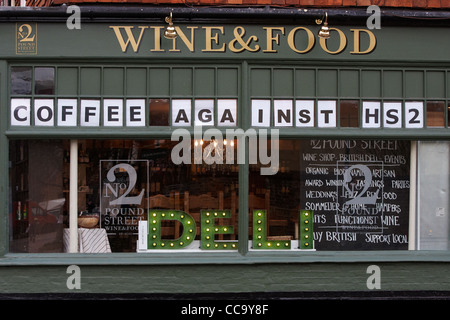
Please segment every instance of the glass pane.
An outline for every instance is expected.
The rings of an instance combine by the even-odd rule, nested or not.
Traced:
[[[191,250],[226,249],[237,250],[238,216],[238,168],[234,140],[223,140],[217,139],[191,141],[147,140],[78,140],[78,235],[80,252],[88,253],[111,252],[136,252],[138,247],[140,220],[149,227],[147,234],[148,246],[144,250],[161,249],[187,249]],[[69,202],[69,141],[19,140],[10,142],[10,187],[11,191],[10,236],[10,252],[68,252],[69,246],[68,212]]]
[[[168,126],[169,124],[169,99],[150,99],[149,102],[149,125],[152,126]]]
[[[272,249],[361,250],[408,250],[410,179],[410,142],[395,140],[280,140],[278,149],[275,144],[270,149],[272,160],[276,161],[277,149],[279,168],[274,175],[265,175],[260,172],[261,164],[250,165],[249,203],[250,237],[252,241],[252,249]]]
[[[343,127],[359,127],[359,102],[357,101],[345,100],[341,100],[340,105],[340,126]]]
[[[279,164],[276,175],[264,175],[262,169],[270,166],[258,164],[250,165],[249,196],[249,237],[255,242],[262,236],[261,240],[273,241],[277,241],[272,247],[277,248],[278,242],[280,249],[285,248],[286,241],[296,239],[296,226],[295,222],[299,211],[300,195],[300,163],[299,159],[300,151],[300,143],[296,140],[279,140],[279,154],[276,146],[269,141],[267,154],[279,157]],[[264,220],[266,225],[266,230],[265,235],[257,233],[261,225],[264,225]],[[254,216],[256,212],[261,210],[265,211],[265,217]],[[257,249],[259,245],[255,243],[253,247]],[[270,165],[275,164],[272,160]],[[261,247],[266,246],[261,243]]]
[[[35,67],[35,94],[54,94],[54,85],[55,81],[54,72],[55,74],[54,68],[39,67]]]
[[[10,171],[11,208],[10,217],[10,252],[19,252],[41,253],[46,252],[63,252],[63,232],[64,224],[67,220],[68,179],[65,175],[65,162],[67,150],[67,143],[57,140],[19,140],[10,142],[10,160],[11,164]]]
[[[427,126],[430,127],[444,127],[445,125],[445,103],[442,101],[428,101],[427,104]]]
[[[212,249],[216,243],[210,241],[222,241],[230,245],[237,246],[238,188],[238,174],[237,165],[226,163],[227,152],[220,152],[220,144],[216,144],[212,141],[182,142],[160,139],[156,140],[81,140],[80,151],[84,159],[79,166],[79,208],[87,215],[99,214],[101,218],[98,227],[106,231],[112,252],[134,252],[138,251],[139,229],[139,221],[145,221],[148,228],[146,250],[169,249],[199,249],[209,244]],[[210,239],[206,239],[206,231],[202,227],[202,210],[211,210],[209,214],[219,213],[217,217],[210,219],[210,225],[216,227],[209,230]],[[227,228],[226,233],[215,232],[216,228]],[[195,157],[194,150],[199,150],[200,159]],[[185,221],[191,221],[189,228]],[[210,159],[220,163],[210,163]],[[224,211],[227,216],[220,216]],[[221,149],[226,150],[225,144]],[[225,243],[219,242],[221,247]],[[189,218],[193,220],[183,220]]]
[[[419,215],[420,219],[419,224],[420,228],[419,239],[419,249],[424,250],[448,250],[450,247],[449,230],[450,222],[449,218],[450,198],[450,142],[446,141],[428,141],[426,142],[419,142],[418,157],[418,191]]]
[[[11,94],[20,94],[27,95],[31,94],[32,71],[32,67],[11,67]]]

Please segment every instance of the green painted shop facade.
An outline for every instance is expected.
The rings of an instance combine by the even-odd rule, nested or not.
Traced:
[[[66,7],[38,9],[7,9],[1,12],[0,83],[1,173],[0,272],[1,294],[54,293],[234,294],[262,292],[266,294],[336,292],[358,293],[449,291],[450,165],[450,46],[447,20],[421,20],[415,26],[392,17],[382,20],[381,29],[367,29],[367,13],[355,15],[336,10],[327,12],[332,36],[326,40],[316,36],[320,27],[313,21],[322,15],[323,10],[265,10],[209,9],[195,15],[195,9],[82,7],[80,30],[67,22]],[[165,18],[172,9],[176,39],[164,38]],[[73,265],[81,269],[81,290],[67,284]]]

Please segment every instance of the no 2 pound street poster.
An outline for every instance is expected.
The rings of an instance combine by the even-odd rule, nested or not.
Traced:
[[[409,199],[410,185],[410,142],[394,140],[310,140],[302,142],[301,155],[300,192],[301,208],[314,211],[314,241],[316,250],[379,250],[400,249],[404,250],[408,248]]]
[[[148,195],[149,175],[148,171],[149,165],[147,160],[100,160],[100,187],[101,201],[100,205],[101,217],[101,227],[105,229],[108,234],[113,234],[130,235],[138,233],[138,221],[146,219],[148,207]]]

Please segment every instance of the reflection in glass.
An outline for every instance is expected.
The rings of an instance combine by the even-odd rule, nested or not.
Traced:
[[[418,250],[450,250],[450,239],[449,235],[450,227],[449,211],[450,203],[450,142],[446,141],[420,141],[418,144],[418,186],[419,222],[420,228],[418,246]]]
[[[150,99],[149,102],[149,125],[152,126],[168,126],[169,124],[169,99]]]
[[[31,94],[32,71],[32,67],[11,67],[11,94],[20,94],[27,95]]]
[[[190,163],[176,164],[173,160],[172,150],[180,143],[162,139],[158,140],[78,140],[78,214],[79,232],[99,231],[106,236],[111,252],[135,252],[138,238],[138,221],[147,219],[149,209],[180,210],[193,217],[197,228],[196,242],[200,243],[201,209],[230,210],[231,217],[213,219],[217,226],[233,226],[234,232],[227,234],[215,234],[216,240],[237,240],[238,226],[238,169],[234,142],[226,141],[234,157],[234,162],[227,163],[231,154],[219,151],[221,146],[213,141],[193,142],[188,144]],[[10,185],[11,189],[10,216],[10,252],[67,252],[68,247],[62,236],[68,234],[69,179],[70,170],[69,141],[25,140],[10,141]],[[177,239],[183,230],[178,220],[163,220],[161,234],[161,239]],[[194,161],[193,151],[197,147],[202,156]],[[93,224],[89,224],[89,218],[100,218]],[[211,163],[210,159],[215,159],[217,163]]]
[[[340,127],[359,127],[359,105],[358,101],[346,100],[341,100],[340,105]]]
[[[10,252],[31,252],[35,253],[50,252],[63,252],[63,220],[66,215],[67,195],[65,191],[63,174],[64,170],[64,142],[57,140],[16,140],[10,142],[10,188],[11,192],[10,215]]]
[[[258,245],[259,230],[254,223],[254,210],[265,210],[267,226],[266,241],[280,241],[280,248],[291,240],[291,247],[287,250],[294,250],[311,239],[311,233],[306,241],[304,237],[307,230],[302,226],[299,215],[301,210],[312,210],[314,250],[408,250],[409,207],[410,183],[410,141],[388,140],[294,140],[281,139],[279,143],[279,171],[273,175],[260,175],[260,165],[249,165],[249,236],[252,241],[252,248],[256,250]],[[380,233],[385,241],[379,241]],[[274,242],[271,246],[278,244]]]
[[[55,81],[54,72],[55,74],[54,68],[44,67],[36,67],[35,70],[35,94],[54,94],[54,85]]]
[[[101,221],[101,227],[107,230],[112,252],[136,252],[137,234],[137,225],[139,220],[147,220],[147,213],[149,209],[180,210],[192,216],[196,224],[197,230],[196,241],[200,240],[201,232],[200,228],[201,222],[200,213],[202,209],[231,210],[231,218],[221,219],[216,219],[216,224],[234,225],[234,234],[217,235],[218,240],[233,240],[237,238],[238,192],[238,166],[233,164],[207,164],[207,157],[214,156],[217,149],[210,153],[204,149],[215,143],[205,140],[201,146],[197,142],[197,146],[202,151],[203,159],[194,164],[194,156],[193,152],[189,155],[190,163],[175,164],[173,159],[172,150],[177,147],[179,142],[162,139],[158,140],[113,140],[109,141],[85,140],[86,152],[89,156],[92,170],[88,176],[100,177],[102,185],[98,186],[98,180],[87,181],[87,188],[93,190],[91,200],[95,206],[100,207]],[[133,181],[134,189],[128,196],[137,197],[143,192],[142,201],[137,204],[119,205],[111,204],[112,197],[105,198],[105,196],[117,191],[116,186],[129,186],[130,178],[135,173],[136,180]],[[183,231],[179,221],[173,220],[162,220],[161,225],[161,239],[177,239]],[[125,166],[120,170],[115,169],[113,176],[106,180],[106,175],[113,167],[124,163],[131,164],[133,168]],[[187,152],[195,149],[195,142],[191,143]],[[98,173],[98,162],[102,163],[102,171]]]
[[[266,210],[267,222],[267,240],[289,240],[296,239],[296,226],[295,222],[300,208],[300,163],[299,159],[300,151],[300,144],[298,140],[279,140],[279,165],[278,172],[273,175],[261,175],[260,169],[264,166],[259,163],[250,165],[249,188],[249,236],[252,240],[253,232],[252,222],[254,210]],[[272,144],[268,143],[268,154],[274,154],[278,151],[269,149]]]
[[[426,114],[427,120],[427,127],[444,127],[445,125],[445,115],[444,117],[445,109],[445,103],[442,101],[428,101],[427,104]]]

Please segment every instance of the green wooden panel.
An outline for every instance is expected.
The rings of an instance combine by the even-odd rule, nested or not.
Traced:
[[[271,69],[251,69],[250,82],[251,96],[271,96]]]
[[[388,98],[393,97],[402,97],[403,95],[403,78],[402,71],[396,70],[390,70],[388,71],[384,71],[383,74],[383,96]]]
[[[57,69],[57,95],[78,95],[78,68],[63,67]]]
[[[443,71],[428,71],[426,74],[426,95],[427,97],[438,98],[445,98],[445,72]]]
[[[449,266],[449,262],[412,262],[394,263],[375,261],[381,272],[381,290],[368,290],[367,283],[373,274],[367,271],[369,266],[374,264],[373,260],[356,263],[343,263],[338,256],[335,263],[264,263],[235,265],[214,263],[206,265],[194,262],[181,266],[175,258],[171,265],[117,265],[112,262],[110,265],[80,265],[80,289],[69,289],[66,283],[73,283],[73,272],[68,271],[68,266],[76,263],[70,261],[65,265],[1,267],[0,276],[2,280],[1,293],[68,293],[72,294],[101,293],[113,294],[118,293],[207,293],[272,292],[276,293],[299,292],[335,292],[341,298],[344,292],[355,292],[357,296],[361,291],[374,294],[386,292],[393,294],[397,291],[434,291],[437,297],[440,290],[446,298],[450,287],[450,279],[447,275]]]
[[[173,68],[171,76],[172,89],[171,94],[178,96],[193,96],[193,72],[192,68]]]
[[[194,78],[195,96],[215,96],[215,69],[211,68],[197,68],[194,72]]]
[[[123,95],[124,93],[124,69],[122,68],[104,68],[103,80],[104,82],[104,94],[107,95]]]
[[[337,70],[318,70],[317,95],[320,97],[334,97],[338,96],[338,74]]]
[[[405,97],[408,98],[420,98],[424,97],[424,72],[422,71],[405,71]]]
[[[341,70],[340,73],[340,96],[345,97],[359,97],[359,71],[357,70]]]
[[[126,72],[127,72],[126,81],[126,94],[129,96],[144,96],[148,93],[146,92],[147,84],[147,68],[128,68]]]
[[[97,96],[101,94],[101,68],[96,68],[83,67],[81,70],[80,81],[81,85],[80,92],[81,95],[95,95]]]
[[[294,95],[294,87],[293,83],[294,77],[293,75],[294,73],[293,69],[273,69],[273,96],[280,96],[285,97]]]
[[[364,97],[381,97],[381,72],[376,70],[363,70],[361,74],[362,85],[361,90],[361,96]]]
[[[295,77],[295,96],[305,96],[312,97],[316,95],[316,88],[315,83],[316,75],[315,70],[311,69],[300,69],[296,70]]]
[[[217,90],[217,96],[237,96],[239,92],[239,74],[237,69],[225,68],[217,68],[217,83],[218,81]]]
[[[170,68],[153,68],[149,70],[149,95],[153,97],[168,96],[170,95]]]

